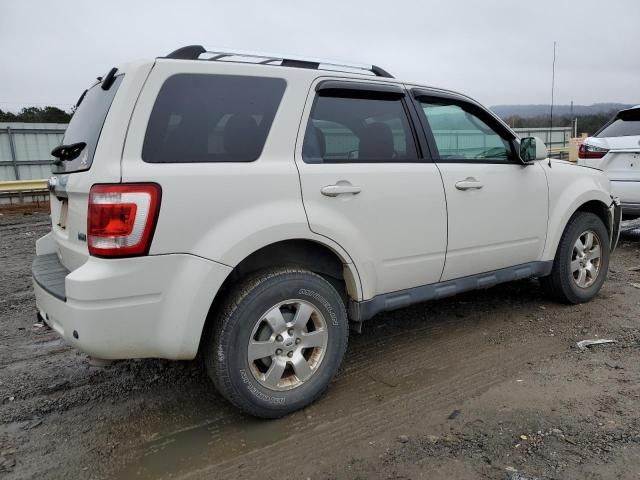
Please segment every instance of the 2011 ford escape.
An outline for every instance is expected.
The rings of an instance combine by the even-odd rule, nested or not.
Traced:
[[[69,343],[98,359],[149,357],[190,359],[202,352],[211,379],[229,402],[259,417],[278,417],[309,404],[324,391],[339,368],[347,346],[348,330],[379,312],[516,279],[538,276],[545,290],[559,300],[572,303],[589,301],[600,289],[606,277],[610,252],[617,241],[621,212],[603,172],[546,159],[546,147],[536,138],[520,139],[492,113],[465,95],[396,80],[381,68],[239,52],[208,52],[200,46],[189,46],[157,59],[114,68],[82,95],[62,144],[52,152],[57,158],[50,181],[52,231],[38,241],[32,269],[38,314]]]

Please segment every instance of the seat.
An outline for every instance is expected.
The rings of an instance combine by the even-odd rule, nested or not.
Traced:
[[[165,141],[162,149],[157,152],[160,162],[168,163],[177,162],[201,162],[207,160],[207,147],[206,143],[207,133],[206,126],[197,121],[198,116],[195,115],[182,119],[179,125],[170,130]]]
[[[223,136],[224,150],[230,156],[229,161],[253,161],[259,157],[264,141],[264,135],[253,116],[246,114],[242,114],[238,113],[231,116],[227,122],[224,129]]]
[[[307,130],[303,146],[303,157],[307,163],[322,163],[326,152],[326,142],[324,134],[320,128],[313,126]]]
[[[389,126],[380,122],[375,122],[365,126],[361,133],[358,151],[358,160],[391,160],[395,155],[393,137],[392,131]]]

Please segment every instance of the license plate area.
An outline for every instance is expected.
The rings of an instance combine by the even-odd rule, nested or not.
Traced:
[[[66,229],[67,224],[68,212],[68,199],[62,199],[61,201],[59,218],[57,224],[60,228],[65,229]]]

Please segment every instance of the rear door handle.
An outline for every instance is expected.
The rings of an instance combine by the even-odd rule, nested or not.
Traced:
[[[460,181],[458,181],[455,185],[455,186],[458,190],[462,190],[479,189],[483,188],[483,183],[482,183],[471,177],[468,177],[467,179]]]
[[[355,195],[361,192],[361,187],[348,184],[335,184],[322,187],[320,190],[323,195],[331,197],[335,197],[342,194],[351,194]]]

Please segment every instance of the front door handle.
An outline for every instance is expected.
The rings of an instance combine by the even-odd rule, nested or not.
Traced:
[[[469,177],[464,180],[460,181],[458,181],[455,185],[455,186],[458,190],[462,190],[479,189],[483,188],[483,184],[475,179],[476,178]]]
[[[351,194],[355,195],[361,192],[361,188],[359,186],[355,186],[348,183],[343,184],[339,183],[338,184],[330,185],[322,187],[320,190],[323,195],[331,197],[335,197],[342,194]]]

